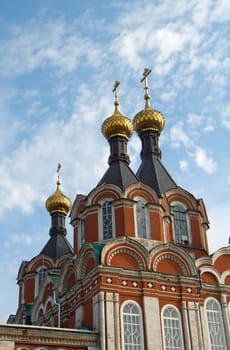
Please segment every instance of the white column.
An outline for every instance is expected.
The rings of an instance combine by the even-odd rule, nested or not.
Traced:
[[[161,330],[160,313],[159,302],[158,298],[144,296],[143,299],[144,310],[143,311],[143,316],[145,323],[146,347],[147,346],[146,350],[162,350],[162,334]]]
[[[119,310],[119,295],[120,294],[116,293],[114,295],[114,321],[115,339],[115,350],[120,350],[120,327]]]
[[[106,346],[107,344],[106,350],[114,350],[115,337],[115,333],[114,314],[114,308],[113,293],[107,292],[105,294],[105,305],[106,325]]]
[[[198,349],[202,350],[203,348],[203,342],[201,334],[202,334],[201,327],[201,325],[199,311],[195,302],[193,302],[189,301],[187,305],[188,305],[188,318],[190,330],[191,342],[191,348],[194,349]]]
[[[15,345],[14,341],[1,341],[0,339],[0,350],[13,350],[15,349]]]
[[[83,314],[84,310],[82,305],[81,305],[76,309],[75,314],[75,328],[81,328],[82,326]]]
[[[209,339],[209,333],[208,329],[207,320],[205,313],[204,306],[200,306],[201,325],[202,327],[203,333],[204,349],[206,350],[210,350]]]
[[[93,297],[93,328],[97,331],[99,331],[99,298],[98,294]]]
[[[100,344],[100,350],[106,350],[106,342],[105,323],[105,315],[104,298],[104,292],[99,292],[99,324]]]
[[[188,320],[188,316],[187,303],[186,301],[182,301],[182,316],[184,332],[184,339],[185,347],[187,350],[191,350],[191,345],[190,330]]]
[[[228,314],[227,303],[226,296],[227,295],[223,294],[221,296],[221,303],[223,318],[224,327],[225,331],[226,337],[227,348],[230,349],[230,323]]]

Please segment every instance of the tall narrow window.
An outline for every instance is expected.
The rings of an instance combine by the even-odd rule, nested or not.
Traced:
[[[219,303],[214,299],[209,299],[206,304],[206,312],[208,325],[210,344],[211,347],[210,350],[227,350],[226,342],[225,337],[223,321],[221,309]]]
[[[136,226],[137,236],[140,237],[147,238],[148,226],[147,213],[146,202],[143,198],[139,197],[135,198],[136,202],[135,212],[136,216]]]
[[[162,316],[163,329],[164,339],[164,349],[167,350],[182,350],[184,349],[183,342],[182,331],[180,317],[179,313],[175,307],[171,306],[168,306],[164,308]]]
[[[123,305],[121,314],[122,320],[122,328],[123,350],[142,350],[144,349],[143,338],[143,331],[142,314],[140,306],[135,303],[131,301],[130,301],[128,302],[127,302]]]
[[[102,214],[103,232],[103,239],[109,239],[113,237],[113,227],[112,206],[112,202],[111,200],[107,200],[103,202],[102,207]]]
[[[38,289],[39,291],[41,287],[44,280],[46,276],[46,270],[45,268],[41,268],[38,272]]]
[[[187,223],[186,210],[182,205],[178,204],[174,206],[173,205],[174,224],[175,239],[176,243],[183,244],[189,244],[189,240],[188,227]]]

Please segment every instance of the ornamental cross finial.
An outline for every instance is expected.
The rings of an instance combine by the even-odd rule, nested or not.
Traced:
[[[144,81],[145,96],[146,104],[146,108],[150,107],[150,96],[148,90],[149,86],[148,88],[148,78],[147,78],[150,73],[151,73],[151,69],[145,68],[144,67],[143,77],[140,81],[142,84]]]
[[[119,104],[118,97],[118,87],[120,84],[120,82],[119,81],[115,81],[114,84],[113,90],[112,90],[115,94],[115,106]]]
[[[58,162],[57,171],[58,176],[57,181],[57,186],[59,187],[61,183],[60,180],[60,174],[61,164],[59,163]]]

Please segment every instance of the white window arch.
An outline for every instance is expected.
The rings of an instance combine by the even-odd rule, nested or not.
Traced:
[[[42,286],[43,282],[45,279],[47,274],[47,270],[46,266],[42,266],[37,270],[36,285],[36,291],[35,295],[39,295],[38,294]]]
[[[142,311],[140,306],[135,302],[130,300],[123,303],[121,307],[121,318],[122,340],[122,350],[144,350],[143,326]]]
[[[173,227],[175,242],[179,244],[183,244],[186,245],[191,244],[190,226],[189,222],[189,218],[187,213],[187,209],[184,204],[183,204],[179,202],[175,202],[171,205],[173,216]]]
[[[166,305],[162,310],[162,321],[163,337],[164,349],[167,350],[183,350],[184,348],[183,335],[182,331],[181,318],[180,314],[176,307],[172,305]]]
[[[149,238],[149,214],[147,206],[147,202],[144,198],[140,197],[135,197],[134,200],[136,201],[135,208],[135,216],[136,232],[136,236],[142,238]]]
[[[114,237],[114,212],[113,203],[111,198],[105,198],[100,202],[101,208],[100,213],[100,217],[99,221],[100,221],[99,227],[100,237],[102,240],[110,239]]]
[[[210,346],[210,350],[227,350],[225,335],[222,312],[220,304],[219,303],[216,299],[212,298],[208,298],[205,303],[205,308],[207,321],[209,337]]]

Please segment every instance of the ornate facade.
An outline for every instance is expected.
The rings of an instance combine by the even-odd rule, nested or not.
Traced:
[[[51,217],[50,239],[40,253],[30,261],[22,262],[18,275],[19,293],[19,305],[16,315],[10,315],[9,322],[19,326],[5,326],[5,337],[0,337],[10,349],[26,350],[43,349],[140,350],[144,349],[155,350],[230,349],[229,323],[230,319],[230,247],[223,247],[210,256],[206,234],[209,224],[203,200],[197,199],[190,193],[177,185],[161,162],[161,151],[159,145],[159,138],[165,123],[164,115],[151,107],[147,79],[150,70],[145,69],[143,76],[145,95],[145,108],[136,114],[133,121],[120,114],[117,89],[118,81],[115,85],[115,112],[102,124],[102,132],[109,142],[110,152],[107,171],[97,185],[86,195],[77,195],[71,208],[70,217],[74,232],[73,249],[66,238],[65,219],[71,205],[69,200],[60,190],[59,170],[56,192],[45,202]],[[130,167],[127,145],[134,129],[142,141],[141,164],[136,174]],[[49,335],[51,340],[69,337],[77,343],[60,343],[53,344],[28,341],[22,335],[38,336],[39,329]],[[17,343],[16,332],[19,332],[24,343]],[[11,335],[11,339],[6,335],[8,330]]]

